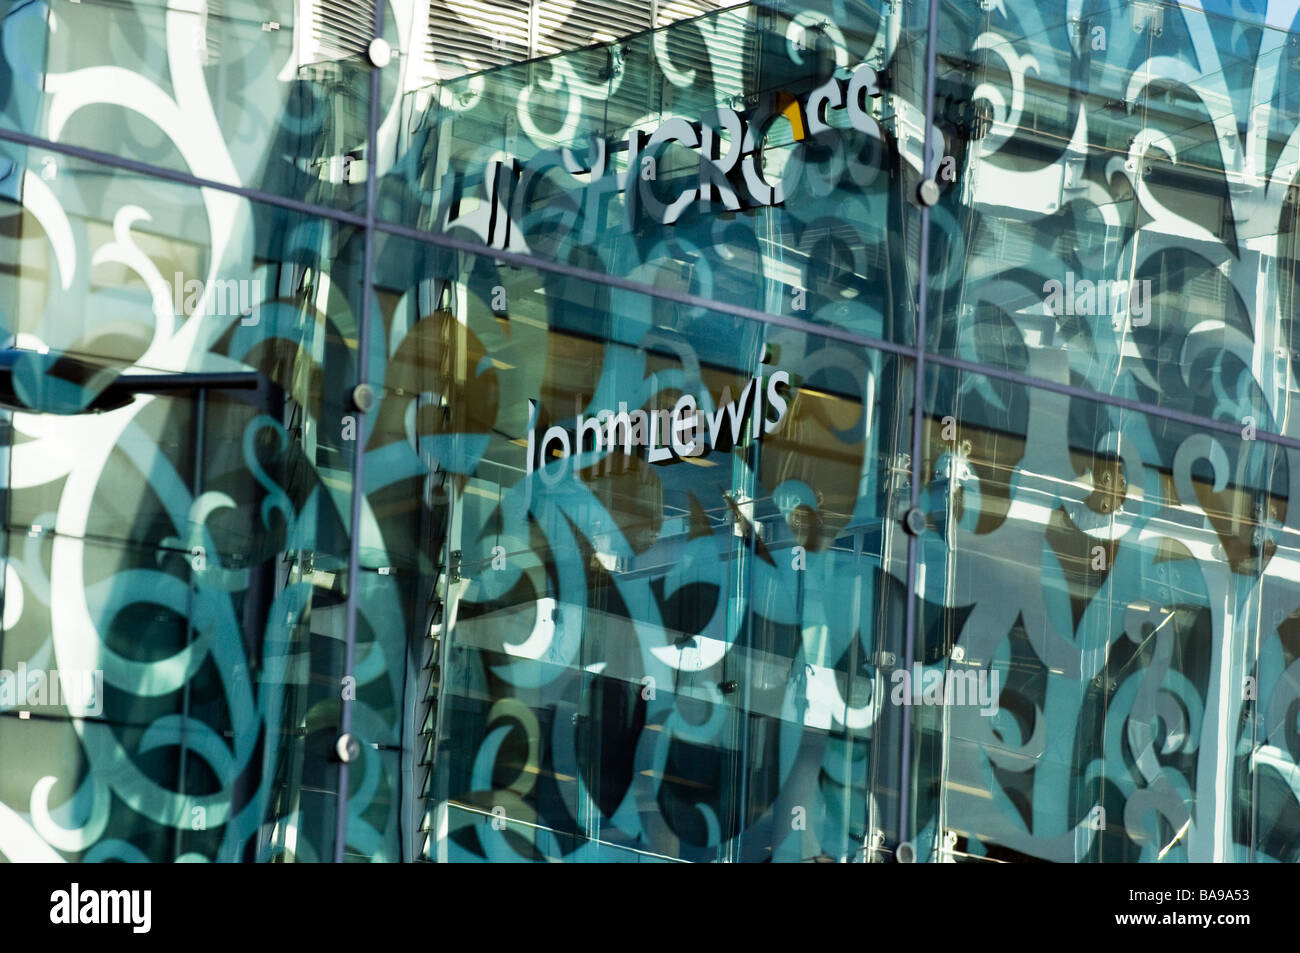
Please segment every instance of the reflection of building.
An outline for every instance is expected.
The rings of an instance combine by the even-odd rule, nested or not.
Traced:
[[[920,5],[459,2],[352,3],[50,4],[7,9],[0,89],[0,280],[6,536],[0,678],[0,849],[8,859],[795,861],[969,860],[1293,860],[1300,831],[1294,722],[1300,558],[1292,525],[1294,185],[1291,73],[1269,67],[1300,29],[1261,22],[1257,50],[1228,42],[1238,24],[1172,4],[1116,3],[1075,21],[1031,3],[939,4],[934,51]],[[8,698],[22,670],[102,673],[102,700]]]

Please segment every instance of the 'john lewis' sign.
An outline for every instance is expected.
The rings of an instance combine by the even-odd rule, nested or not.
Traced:
[[[728,387],[716,401],[707,401],[714,409],[707,413],[693,394],[682,395],[671,410],[629,410],[626,402],[620,402],[617,411],[606,408],[589,415],[579,414],[573,430],[558,425],[547,428],[539,439],[536,430],[537,410],[535,402],[529,401],[529,418],[527,475],[536,470],[545,485],[555,485],[564,477],[564,466],[545,466],[554,459],[565,459],[582,453],[620,450],[629,456],[642,447],[646,461],[655,464],[732,448],[747,436],[757,440],[780,429],[787,416],[790,381],[788,372],[777,370],[767,378],[757,377],[748,381],[738,397],[733,399]]]

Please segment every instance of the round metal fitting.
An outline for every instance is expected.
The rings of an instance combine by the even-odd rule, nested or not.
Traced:
[[[361,745],[356,736],[350,733],[345,733],[337,739],[335,747],[336,754],[341,762],[350,763],[358,758],[361,752]]]
[[[352,392],[352,402],[357,409],[363,412],[367,412],[371,410],[375,404],[376,398],[374,389],[371,385],[363,383],[356,386]]]
[[[925,513],[919,507],[912,507],[904,514],[903,521],[903,526],[906,532],[913,536],[919,537],[925,532],[927,525],[927,521]]]
[[[371,41],[367,50],[367,55],[371,65],[377,68],[384,68],[392,61],[392,50],[390,44],[382,38],[376,38]]]

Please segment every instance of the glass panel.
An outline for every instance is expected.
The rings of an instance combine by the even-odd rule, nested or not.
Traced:
[[[1289,451],[1236,432],[1226,433],[968,373],[936,368],[927,376],[924,502],[931,528],[924,539],[918,665],[907,680],[915,705],[919,772],[935,781],[919,788],[915,805],[921,853],[963,859],[1154,862],[1247,860],[1265,853],[1288,857],[1292,847],[1277,840],[1282,819],[1275,804],[1262,812],[1256,773],[1274,787],[1293,770],[1295,748],[1276,717],[1295,689],[1285,674],[1296,538],[1287,504],[1293,471]],[[1252,824],[1264,824],[1259,848],[1252,854]],[[1275,716],[1262,725],[1256,711]]]
[[[1233,766],[1232,815],[1234,845],[1249,845],[1249,853],[1236,846],[1236,860],[1292,862],[1300,861],[1300,798],[1294,781],[1300,759],[1300,737],[1296,720],[1300,683],[1296,637],[1300,611],[1300,535],[1296,530],[1297,516],[1287,505],[1300,473],[1300,460],[1291,448],[1278,466],[1290,480],[1282,482],[1275,497],[1265,497],[1260,501],[1268,520],[1251,532],[1272,555],[1263,568],[1256,621],[1253,640],[1248,638],[1241,727],[1236,731],[1236,761]]]
[[[205,179],[342,208],[363,205],[371,69],[364,55],[372,33],[373,13],[369,3],[209,0],[184,5],[148,0],[45,0],[35,3],[6,0],[0,4],[0,127]],[[50,165],[37,163],[34,172],[48,174]]]
[[[0,203],[6,269],[0,276],[6,350],[0,351],[5,539],[0,677],[0,759],[5,763],[2,810],[30,814],[40,839],[0,844],[11,861],[61,855],[74,859],[329,860],[334,850],[338,764],[333,753],[339,730],[353,446],[343,434],[348,384],[356,376],[354,316],[361,278],[359,233],[224,194],[181,186],[61,158],[55,177],[30,174],[41,151],[4,147],[23,189]],[[103,683],[96,706],[74,698],[39,705],[19,694],[23,671],[46,680],[96,672]]]
[[[914,129],[922,59],[901,4],[811,4],[795,10],[749,4],[601,46],[487,71],[405,94],[395,135],[386,140],[378,215],[384,220],[473,242],[792,318],[851,330],[875,339],[908,340],[915,297],[912,281],[919,222],[915,201],[920,149]]]
[[[367,518],[362,543],[364,636],[358,650],[358,709],[366,712],[365,743],[410,752],[405,767],[384,756],[385,775],[371,790],[419,816],[365,820],[364,832],[389,824],[384,856],[411,848],[431,860],[862,860],[876,826],[894,827],[870,797],[881,695],[876,675],[877,629],[898,627],[897,522],[885,519],[908,379],[894,357],[632,293],[604,289],[388,236],[377,251],[376,297],[387,320],[373,349],[390,355],[367,443]],[[425,841],[399,844],[400,832],[423,829]],[[412,782],[418,798],[392,795]],[[400,678],[403,658],[420,668]]]
[[[1241,25],[1255,18],[1234,4],[1233,17],[1207,12],[1198,4],[1101,1],[1075,5],[1046,5],[1026,0],[976,7],[951,0],[941,5],[936,108],[945,142],[938,181],[943,196],[932,213],[929,347],[942,353],[1257,429],[1300,436],[1292,413],[1300,353],[1293,341],[1296,247],[1295,68],[1296,23],[1272,15],[1268,28]]]

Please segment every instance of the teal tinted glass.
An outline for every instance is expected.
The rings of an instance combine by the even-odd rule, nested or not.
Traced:
[[[0,4],[0,490],[5,515],[0,611],[0,855],[12,860],[473,862],[1292,861],[1297,837],[1295,521],[1288,508],[1296,431],[1291,421],[1295,22],[1241,3],[814,3],[412,2],[356,3],[51,3]]]

